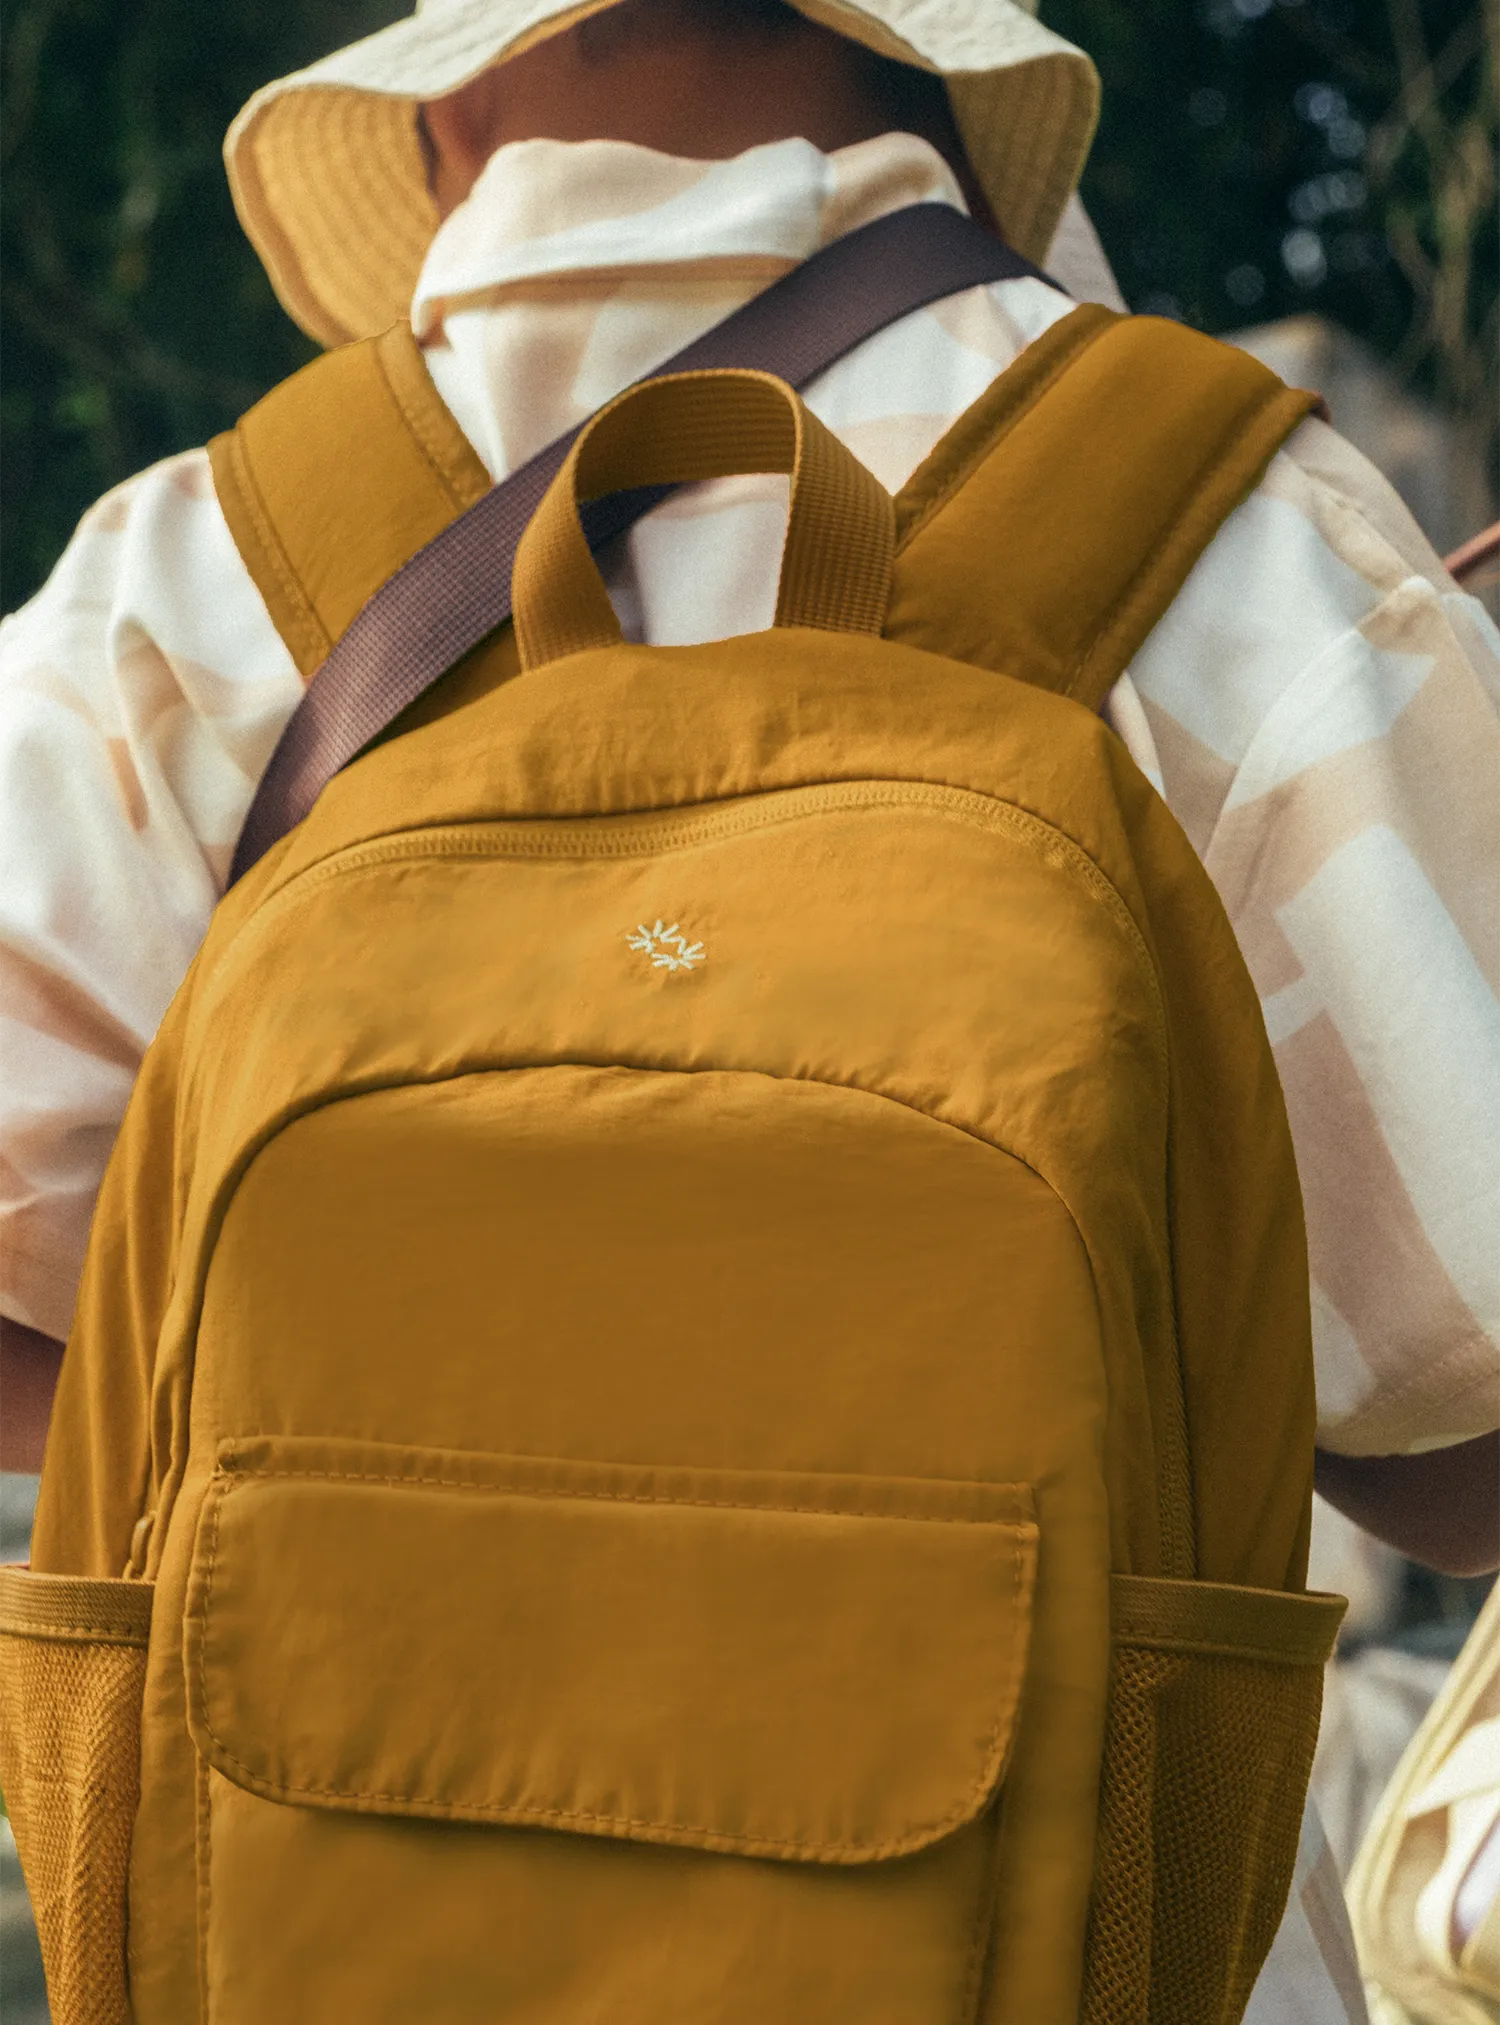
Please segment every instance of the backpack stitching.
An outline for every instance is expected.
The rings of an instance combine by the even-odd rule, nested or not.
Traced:
[[[208,1620],[220,1544],[220,1518],[229,1492],[214,1497],[202,1608],[196,1624],[196,1681],[204,1731],[224,1762],[244,1774],[250,1789],[261,1794],[400,1803],[432,1810],[440,1818],[513,1821],[525,1820],[655,1832],[645,1839],[669,1842],[673,1834],[701,1836],[716,1845],[754,1854],[793,1856],[804,1851],[818,1851],[826,1860],[852,1856],[873,1862],[925,1846],[969,1818],[1002,1773],[1009,1748],[997,1754],[996,1747],[1012,1725],[1018,1702],[1021,1668],[1013,1645],[1009,1654],[996,1718],[983,1742],[983,1771],[955,1808],[936,1821],[916,1824],[902,1835],[871,1845],[815,1841],[806,1837],[776,1838],[715,1829],[707,1825],[603,1814],[592,1810],[536,1807],[495,1801],[472,1803],[445,1801],[436,1796],[389,1792],[356,1793],[334,1786],[314,1786],[269,1780],[238,1757],[213,1727],[208,1715],[207,1664]],[[1017,1602],[1023,1593],[1022,1528],[1011,1528],[1010,1601]]]

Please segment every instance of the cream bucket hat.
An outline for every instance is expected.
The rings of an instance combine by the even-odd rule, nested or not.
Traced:
[[[331,346],[384,329],[406,313],[423,259],[438,225],[416,128],[418,103],[447,95],[501,58],[516,55],[616,0],[418,0],[416,13],[255,94],[234,122],[224,143],[229,179],[239,216],[289,314],[316,340]],[[1097,116],[1099,88],[1094,66],[1082,52],[1041,26],[1017,0],[792,0],[800,12],[884,54],[944,77],[970,161],[1012,246],[1040,262],[1081,172]]]

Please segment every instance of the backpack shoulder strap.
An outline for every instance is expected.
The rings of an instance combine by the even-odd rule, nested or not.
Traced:
[[[1314,393],[1290,389],[1248,354],[1174,322],[1084,306],[1043,333],[950,431],[897,497],[898,548],[885,636],[1031,681],[1097,708],[1163,613],[1230,512],[1253,491],[1282,441],[1320,401]]]
[[[276,387],[208,447],[216,491],[233,539],[304,679],[309,678],[377,588],[491,486],[488,474],[431,381],[409,327],[403,322],[376,336],[328,352]]]
[[[371,346],[352,346],[276,391],[215,452],[215,473],[232,532],[309,682],[256,791],[230,870],[234,881],[306,813],[328,779],[376,739],[472,700],[515,672],[514,636],[508,629],[513,558],[526,526],[579,431],[570,430],[490,488],[439,401],[410,333],[398,326]],[[727,367],[767,370],[800,388],[859,343],[926,304],[977,285],[1039,273],[997,237],[945,202],[904,206],[832,241],[662,364],[658,375]],[[628,529],[672,488],[648,487],[611,495],[585,507],[585,530],[595,551]]]

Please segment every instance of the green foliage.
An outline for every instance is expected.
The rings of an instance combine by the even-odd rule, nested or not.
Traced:
[[[1403,328],[1408,306],[1367,193],[1366,158],[1372,103],[1386,80],[1367,72],[1341,26],[1356,10],[1345,0],[1305,0],[1293,7],[1262,0],[1212,0],[1209,6],[1184,6],[1181,0],[1059,0],[1046,9],[1049,22],[1088,48],[1105,79],[1105,110],[1084,190],[1127,295],[1138,308],[1161,308],[1211,331],[1301,311],[1311,303],[1388,342]]]
[[[54,562],[80,513],[100,493],[158,457],[205,440],[312,352],[280,309],[234,217],[219,151],[229,121],[256,86],[405,11],[398,0],[303,0],[269,9],[248,0],[131,0],[3,0],[3,96],[0,100],[0,338],[4,351],[0,389],[0,582],[7,607],[28,596]]]
[[[1497,266],[1496,159],[1500,16],[1489,0],[1166,0],[1045,0],[1048,23],[1090,49],[1105,79],[1105,109],[1083,191],[1129,300],[1218,332],[1315,308],[1359,335],[1494,445]]]
[[[1106,78],[1106,115],[1084,190],[1130,299],[1218,331],[1308,307],[1326,311],[1360,334],[1492,439],[1496,301],[1494,7],[1486,0],[1044,0],[1048,20],[1092,51]],[[22,601],[47,573],[83,509],[104,490],[156,458],[203,441],[310,353],[279,307],[232,214],[219,153],[224,128],[254,87],[406,11],[403,0],[294,0],[271,9],[248,0],[0,0],[4,36],[0,208],[3,465],[0,469],[0,581],[6,606]]]

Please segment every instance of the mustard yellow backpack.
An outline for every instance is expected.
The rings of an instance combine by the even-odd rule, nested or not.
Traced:
[[[1190,845],[1096,709],[1215,531],[1308,405],[1244,358],[1176,326],[1081,309],[1028,349],[892,501],[778,380],[737,372],[661,380],[620,397],[581,436],[521,545],[513,625],[352,766],[229,893],[148,1057],[102,1194],[43,1481],[33,1570],[0,1581],[5,1785],[65,2025],[1232,2025],[1281,1916],[1339,1603],[1303,1593],[1314,1428],[1306,1257],[1290,1137],[1256,998],[1220,904]],[[389,573],[486,484],[401,331],[313,365],[214,447],[224,511],[273,613],[309,671]],[[776,627],[703,647],[625,645],[579,526],[578,500],[615,487],[766,468],[792,474]]]

